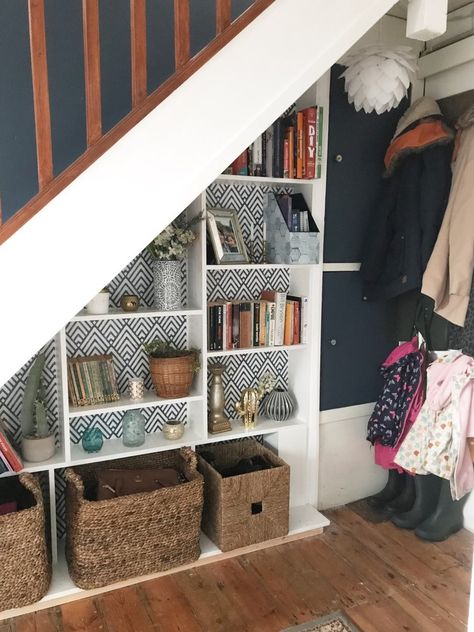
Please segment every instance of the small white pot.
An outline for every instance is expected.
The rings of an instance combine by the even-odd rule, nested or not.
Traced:
[[[99,292],[96,296],[89,301],[86,306],[86,311],[90,314],[104,314],[108,313],[109,309],[109,298],[110,296],[109,292]]]
[[[27,437],[22,437],[22,455],[24,460],[30,462],[41,462],[49,459],[55,454],[55,438],[53,434],[43,438]]]

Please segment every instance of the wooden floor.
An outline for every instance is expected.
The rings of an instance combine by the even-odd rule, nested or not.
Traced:
[[[442,543],[431,544],[421,541],[411,532],[400,530],[388,522],[374,523],[366,520],[363,502],[327,513],[332,523],[322,535],[264,550],[165,577],[0,623],[0,632],[276,632],[341,608],[365,632],[459,632],[466,629],[468,611],[473,535],[464,530]]]

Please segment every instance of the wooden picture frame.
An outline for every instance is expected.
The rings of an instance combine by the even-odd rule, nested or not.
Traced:
[[[235,264],[249,263],[249,258],[243,238],[241,229],[236,210],[212,208],[206,212],[208,234],[211,242],[217,264],[222,264],[237,263]]]
[[[120,399],[113,363],[113,357],[109,354],[102,355],[84,356],[72,358],[68,358],[67,362],[68,366],[68,386],[69,400],[72,406],[76,407],[80,406],[95,405],[116,401]]]

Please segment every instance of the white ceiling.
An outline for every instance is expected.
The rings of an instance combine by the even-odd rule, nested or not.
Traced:
[[[390,15],[406,19],[408,0],[401,0],[387,13]],[[472,4],[472,0],[448,0],[448,12],[454,11],[462,7],[467,5]]]

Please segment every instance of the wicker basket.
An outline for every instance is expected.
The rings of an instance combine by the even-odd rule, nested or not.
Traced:
[[[197,456],[189,447],[176,450],[71,468],[66,469],[67,488],[66,501],[67,523],[66,555],[72,580],[80,587],[86,589],[99,587],[129,578],[167,570],[196,560],[200,554],[200,526],[203,502],[203,478],[197,471]],[[130,469],[172,467],[181,472],[188,481],[174,487],[163,488],[155,491],[128,495],[108,500],[94,501],[85,499],[85,490],[96,480],[95,471],[116,467]]]
[[[286,535],[289,528],[289,490],[290,468],[282,459],[253,439],[233,443],[216,445],[207,445],[204,450],[213,454],[215,458],[215,464],[219,469],[237,464],[240,459],[263,454],[276,468],[223,478],[217,470],[200,456],[199,468],[205,479],[202,530],[223,551],[228,551]]]
[[[47,548],[44,507],[42,492],[38,479],[27,473],[23,473],[17,478],[7,478],[0,481],[0,496],[3,501],[16,501],[18,508],[16,512],[0,516],[0,565],[2,578],[0,585],[0,611],[29,605],[41,599],[49,588],[51,577],[51,566]]]
[[[158,396],[165,398],[176,398],[188,396],[193,381],[194,371],[195,356],[191,354],[189,355],[172,358],[160,358],[150,357],[150,371],[154,387]]]

